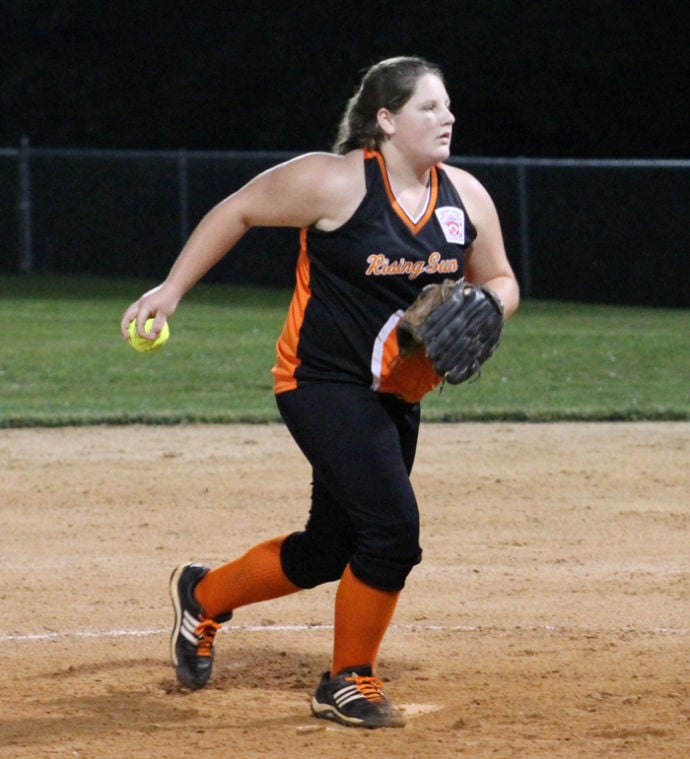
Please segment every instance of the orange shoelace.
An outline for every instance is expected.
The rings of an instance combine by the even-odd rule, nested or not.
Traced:
[[[354,674],[344,679],[354,682],[355,685],[364,698],[371,702],[382,702],[386,700],[383,690],[383,685],[382,681],[375,677],[369,676],[359,676]]]
[[[221,625],[211,619],[206,619],[201,621],[195,630],[195,634],[199,640],[197,647],[197,656],[211,656],[213,651],[214,638]]]

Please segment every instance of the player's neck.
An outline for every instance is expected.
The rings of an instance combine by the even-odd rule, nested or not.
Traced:
[[[429,185],[431,167],[426,162],[415,165],[392,146],[384,145],[381,150],[385,163],[389,181],[394,192],[402,192],[414,189],[420,190],[425,188]]]
[[[389,184],[392,192],[398,204],[405,212],[410,219],[417,220],[424,212],[428,204],[430,188],[430,171],[427,167],[424,171],[416,172],[407,162],[394,161],[386,161],[386,170]]]

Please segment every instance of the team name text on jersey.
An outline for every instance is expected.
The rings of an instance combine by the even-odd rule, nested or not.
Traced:
[[[412,261],[402,258],[396,261],[390,261],[385,255],[380,253],[371,255],[367,259],[368,267],[366,271],[366,276],[378,276],[407,275],[412,281],[422,274],[450,274],[458,272],[459,266],[456,258],[443,259],[440,253],[434,252],[428,256],[427,261]]]

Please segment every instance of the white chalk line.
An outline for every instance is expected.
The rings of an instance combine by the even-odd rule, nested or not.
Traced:
[[[416,632],[471,633],[480,633],[543,632],[569,634],[625,634],[687,636],[690,632],[689,628],[657,627],[639,627],[601,628],[549,625],[539,625],[531,626],[518,624],[506,627],[491,625],[467,625],[453,626],[417,624],[391,624],[390,629]],[[11,633],[0,634],[0,643],[65,640],[73,639],[96,639],[138,637],[145,637],[170,634],[170,628],[153,628],[134,630],[118,629],[94,631],[83,630],[71,631],[51,631],[40,633],[15,634]],[[296,624],[294,625],[236,625],[223,627],[223,632],[241,631],[246,632],[289,632],[332,631],[334,625]]]

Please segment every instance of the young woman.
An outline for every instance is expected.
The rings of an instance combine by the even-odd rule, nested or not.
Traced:
[[[204,687],[212,673],[214,633],[236,608],[338,580],[335,604],[333,657],[312,698],[313,714],[349,725],[366,727],[403,726],[403,716],[387,699],[375,671],[378,650],[409,572],[421,559],[418,506],[409,478],[416,450],[422,396],[441,382],[424,356],[401,358],[394,326],[425,285],[451,277],[491,287],[503,302],[505,319],[518,308],[519,288],[506,256],[498,216],[489,195],[477,180],[461,169],[442,164],[449,157],[454,120],[441,70],[420,58],[398,56],[371,66],[344,112],[334,152],[307,154],[265,171],[211,210],[195,229],[164,282],[131,304],[122,315],[122,336],[133,318],[140,336],[154,338],[187,291],[254,226],[293,226],[301,229],[295,291],[278,345],[273,379],[278,407],[287,427],[313,468],[311,511],[304,529],[258,544],[236,560],[212,570],[199,564],[183,564],[172,573],[170,588],[175,617],[170,646],[179,682],[190,688]],[[156,319],[150,333],[144,332],[148,317]]]

